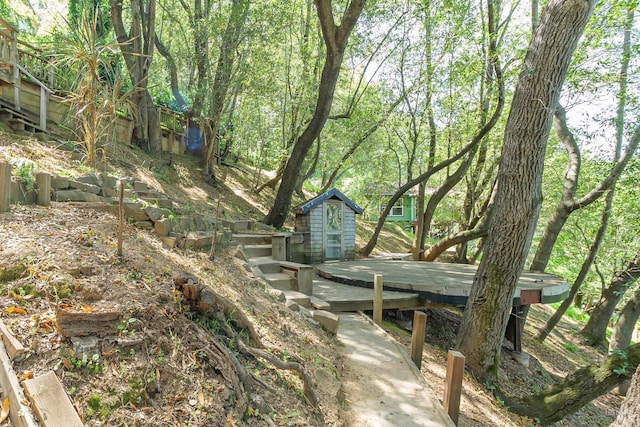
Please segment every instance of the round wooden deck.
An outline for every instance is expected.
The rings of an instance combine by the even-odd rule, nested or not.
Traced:
[[[418,305],[439,304],[462,306],[466,304],[478,265],[454,264],[447,263],[368,259],[355,261],[329,263],[316,266],[317,274],[326,279],[346,285],[373,289],[374,274],[383,274],[384,291],[393,291],[417,295]],[[550,274],[522,272],[513,300],[513,306],[537,303],[550,303],[560,301],[568,296],[569,284],[561,278]]]

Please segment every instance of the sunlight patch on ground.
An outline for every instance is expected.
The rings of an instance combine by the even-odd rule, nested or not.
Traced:
[[[187,187],[183,185],[179,185],[178,188],[184,193],[187,198],[206,201],[210,200],[208,194],[202,189],[198,187]]]

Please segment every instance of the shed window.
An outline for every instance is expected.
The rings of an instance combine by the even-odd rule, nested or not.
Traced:
[[[404,216],[404,203],[402,198],[400,198],[400,199],[396,201],[391,210],[390,215],[391,216],[396,216],[400,217]]]

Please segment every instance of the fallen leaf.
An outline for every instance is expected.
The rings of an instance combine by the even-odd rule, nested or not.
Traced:
[[[22,381],[24,380],[33,378],[34,375],[32,371],[25,371],[27,370],[23,371],[18,375],[19,380]]]
[[[70,370],[71,366],[71,363],[69,359],[67,358],[63,358],[62,361],[65,368],[65,369]]]
[[[19,314],[26,314],[26,311],[23,309],[18,307],[12,306],[5,308],[5,313],[8,314],[16,313]]]
[[[0,423],[4,422],[7,418],[9,414],[9,398],[7,397],[3,400],[2,409],[0,413]]]

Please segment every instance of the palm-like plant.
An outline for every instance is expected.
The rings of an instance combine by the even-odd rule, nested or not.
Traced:
[[[75,26],[69,25],[69,35],[59,37],[54,54],[56,69],[65,71],[71,77],[68,91],[65,98],[70,107],[70,128],[77,137],[80,146],[85,150],[87,164],[95,169],[99,155],[105,161],[107,146],[115,140],[116,119],[118,115],[130,112],[134,107],[130,100],[132,91],[125,91],[126,79],[119,68],[119,43],[109,40],[109,35],[101,36],[98,16],[100,12],[97,10],[92,13],[84,12]]]

